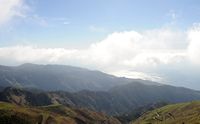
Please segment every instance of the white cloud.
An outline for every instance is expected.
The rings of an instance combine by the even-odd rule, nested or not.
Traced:
[[[180,17],[180,13],[176,13],[178,12],[174,10],[169,10],[169,11],[166,16],[167,16],[168,19],[170,19],[167,25],[171,25],[172,26],[176,24],[179,17]]]
[[[62,17],[59,17],[55,18],[51,18],[50,20],[61,23],[62,24],[67,25],[71,24],[71,23],[68,18]]]
[[[61,63],[70,60],[93,64],[95,66],[103,68],[105,67],[109,70],[115,70],[119,67],[125,67],[132,68],[140,66],[145,66],[163,64],[167,64],[171,62],[175,62],[185,56],[184,45],[180,47],[180,42],[185,45],[185,41],[181,41],[184,36],[180,33],[174,32],[168,29],[163,29],[159,30],[146,31],[141,33],[134,31],[116,32],[109,35],[103,40],[99,42],[91,44],[88,49],[84,49],[80,50],[59,48],[41,48],[29,46],[20,46],[8,47],[0,48],[0,54],[1,58],[4,57],[9,57],[13,61],[22,62],[20,63],[27,62],[37,62],[37,61],[46,63],[50,62],[56,62]]]
[[[89,25],[89,30],[92,32],[106,32],[107,31],[106,28],[102,27],[99,27],[92,25],[90,27]]]
[[[84,49],[76,49],[54,48],[43,48],[31,46],[22,46],[4,47],[0,48],[0,60],[1,64],[7,64],[7,62],[20,63],[30,62],[37,63],[69,64],[72,65],[86,67],[101,70],[108,73],[124,76],[133,77],[140,77],[146,79],[153,79],[160,80],[165,78],[165,76],[169,76],[173,77],[174,71],[178,74],[188,73],[188,70],[193,74],[195,71],[192,73],[193,69],[199,69],[195,67],[190,69],[184,69],[188,66],[190,67],[188,63],[190,60],[192,65],[200,64],[200,42],[200,27],[196,25],[187,31],[182,31],[173,29],[165,28],[144,31],[142,32],[133,31],[115,32],[107,36],[104,40],[91,44],[88,48]]]
[[[171,20],[176,20],[177,18],[177,14],[174,10],[170,10],[167,15],[171,17],[173,19]]]
[[[30,21],[35,23],[39,25],[44,27],[48,27],[49,25],[49,24],[46,18],[40,16],[36,14],[33,15],[28,17],[27,20],[29,23]]]
[[[18,17],[24,17],[26,16],[24,12],[25,9],[26,11],[27,7],[26,5],[25,5],[23,0],[0,0],[0,10],[1,8],[0,15],[0,25],[4,24],[11,20],[12,18],[17,16]]]
[[[157,29],[155,30],[151,30],[143,32],[129,31],[121,32],[117,32],[113,33],[110,35],[104,40],[100,42],[91,45],[89,49],[89,54],[91,54],[90,60],[93,60],[99,62],[103,67],[114,71],[117,66],[117,70],[119,67],[126,68],[136,68],[142,67],[140,68],[156,66],[160,64],[167,64],[179,61],[185,57],[187,45],[186,37],[184,32],[169,30],[171,29]]]
[[[55,18],[55,17],[53,18],[40,16],[40,15],[34,13],[29,15],[28,15],[26,19],[26,22],[30,24],[30,23],[40,25],[38,26],[47,27],[55,27],[62,24],[63,25],[68,25],[72,23],[68,20],[70,19],[64,18]]]
[[[32,23],[37,24],[43,27],[48,27],[53,26],[57,24],[61,24],[66,25],[70,24],[70,23],[69,19],[65,18],[53,18],[45,17],[41,16],[34,12],[34,10],[28,6],[25,0],[0,0],[0,10],[1,8],[0,15],[0,26],[1,26],[8,23],[9,22],[15,20],[17,16],[18,17],[23,18],[25,22],[29,23],[30,24]],[[7,24],[6,26],[8,27]]]
[[[200,24],[195,24],[192,29],[188,31],[188,38],[190,42],[189,41],[188,52],[189,56],[192,62],[194,62],[196,64],[200,65]]]
[[[16,21],[14,20],[21,18],[25,20],[23,21],[29,24],[36,24],[43,27],[54,27],[61,24],[63,25],[67,25],[71,24],[71,23],[68,18],[60,17],[53,17],[55,18],[46,17],[39,15],[35,12],[33,8],[30,8],[33,6],[29,6],[26,1],[27,0],[0,0],[0,29],[6,30],[3,27],[3,25],[7,24],[11,24],[8,22],[11,22]],[[6,25],[6,28],[13,28],[9,25]]]
[[[31,46],[14,46],[12,47],[8,47],[0,48],[0,59],[3,60],[5,59],[9,61],[14,61],[18,63],[30,62],[43,63],[54,63],[56,62],[61,63],[63,59],[72,59],[72,57],[76,55],[76,50],[68,50],[61,48],[39,48]]]

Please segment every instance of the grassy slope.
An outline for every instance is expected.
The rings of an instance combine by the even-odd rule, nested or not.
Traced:
[[[119,121],[111,117],[106,116],[103,114],[83,109],[77,109],[65,107],[61,105],[55,105],[40,107],[34,108],[18,106],[9,103],[1,102],[0,103],[0,124],[37,124],[35,123],[42,124],[98,124],[102,123],[111,124],[119,124]]]
[[[184,103],[168,105],[158,109],[156,109],[152,111],[146,113],[134,122],[131,123],[134,124],[200,124],[200,103],[199,101],[196,101],[192,102]]]

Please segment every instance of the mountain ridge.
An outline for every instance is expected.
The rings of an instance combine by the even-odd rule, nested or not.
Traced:
[[[18,66],[0,66],[0,86],[8,87],[11,86],[29,88],[34,88],[49,91],[63,90],[64,91],[74,92],[84,90],[101,91],[105,91],[115,86],[130,83],[135,81],[139,81],[139,79],[132,79],[120,77],[118,77],[108,74],[95,70],[91,70],[83,68],[71,66],[63,65],[41,65],[33,64],[27,63],[29,64],[25,64]],[[148,81],[141,80],[140,79],[141,83],[152,84],[157,84],[159,83]]]

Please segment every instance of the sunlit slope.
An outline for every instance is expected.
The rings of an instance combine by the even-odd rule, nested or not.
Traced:
[[[200,124],[200,101],[194,101],[196,102],[192,102],[176,104],[168,105],[158,109],[156,109],[152,111],[146,113],[135,121],[136,122],[132,122],[132,124]]]
[[[101,113],[93,112],[89,110],[85,109],[77,109],[73,108],[65,107],[61,105],[53,105],[35,108],[18,106],[9,103],[1,102],[0,103],[0,124],[99,124],[103,123],[110,124],[119,124],[119,121],[111,117],[109,117]]]

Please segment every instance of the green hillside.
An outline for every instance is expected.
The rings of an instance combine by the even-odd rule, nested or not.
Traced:
[[[111,124],[120,124],[120,122],[116,119],[107,116],[101,113],[93,112],[89,110],[85,109],[77,109],[73,108],[65,107],[61,105],[53,105],[41,107],[33,107],[35,108],[18,106],[9,103],[1,102],[0,103],[0,124],[104,124],[102,123]]]
[[[135,121],[130,124],[200,124],[200,101],[194,101],[196,102],[191,102],[176,104],[168,105],[158,109],[156,109],[152,111],[146,113]]]

